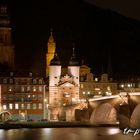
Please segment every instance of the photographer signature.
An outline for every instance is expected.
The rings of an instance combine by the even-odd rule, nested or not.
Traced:
[[[126,128],[123,130],[123,134],[128,135],[126,134],[133,133],[133,136],[135,136],[139,134],[140,133],[140,129],[136,129]]]

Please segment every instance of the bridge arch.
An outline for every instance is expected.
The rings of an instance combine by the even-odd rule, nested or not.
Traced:
[[[7,111],[4,111],[0,112],[0,121],[4,122],[5,121],[9,121],[7,120],[11,119],[11,113]]]
[[[130,121],[130,127],[133,128],[140,128],[140,104],[138,104],[134,109],[131,116]]]
[[[98,107],[94,109],[92,113],[90,118],[90,122],[96,124],[113,124],[117,122],[117,112],[113,105],[112,105],[109,103],[104,103],[98,106]]]

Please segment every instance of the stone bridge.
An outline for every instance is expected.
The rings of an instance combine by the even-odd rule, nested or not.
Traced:
[[[107,96],[97,97],[99,98],[88,99],[88,108],[78,109],[75,112],[75,116],[76,120],[81,121],[89,121],[94,124],[114,124],[119,123],[120,128],[122,128],[122,129],[127,127],[136,128],[140,128],[140,93],[121,93],[117,95]]]

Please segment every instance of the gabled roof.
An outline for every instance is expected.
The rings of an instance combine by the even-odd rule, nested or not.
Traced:
[[[68,87],[75,86],[75,84],[73,83],[71,83],[67,81],[62,83],[61,83],[57,86],[64,86]]]

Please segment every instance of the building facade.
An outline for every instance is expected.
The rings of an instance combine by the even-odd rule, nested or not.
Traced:
[[[80,78],[80,99],[85,99],[98,97],[103,96],[109,96],[115,94],[117,94],[117,82],[113,82],[111,78],[110,80],[108,77],[108,73],[107,75],[106,73],[101,75],[101,77],[93,77],[95,76],[91,73],[89,73],[89,67],[85,66],[82,66],[80,67],[82,72]],[[83,67],[84,69],[84,74],[83,71]],[[86,69],[88,70],[85,70]]]
[[[47,117],[46,115],[47,115],[45,111],[46,104],[44,99],[46,98],[45,93],[45,86],[44,79],[41,77],[37,77],[32,75],[32,73],[29,73],[29,75],[26,75],[22,73],[21,75],[12,73],[11,71],[10,75],[5,74],[7,75],[2,74],[0,77],[0,105],[1,113],[0,117],[1,121],[4,121],[10,118],[16,120],[30,120],[30,119],[34,120],[38,120],[43,119]]]
[[[61,65],[58,55],[57,57],[57,53],[55,53],[54,57],[51,61],[49,68],[49,102],[50,116],[50,120],[64,120],[69,121],[74,120],[74,114],[73,109],[74,105],[78,104],[79,102],[79,63],[76,61],[75,56],[74,50],[73,48],[73,53],[68,65],[67,70],[68,73],[64,76],[63,77],[61,72],[62,68]]]

